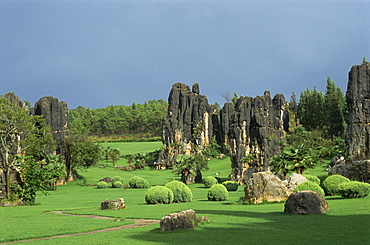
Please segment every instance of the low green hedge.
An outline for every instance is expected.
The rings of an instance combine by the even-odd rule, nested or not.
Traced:
[[[99,181],[97,184],[97,188],[100,189],[104,189],[108,187],[108,184],[107,183],[103,181]]]
[[[352,181],[350,182],[346,182],[339,185],[338,190],[338,194],[342,196],[344,198],[362,198],[368,196],[370,192],[370,184],[356,181]]]
[[[237,191],[238,187],[239,186],[237,182],[233,181],[226,181],[222,183],[226,188],[229,191]]]
[[[114,183],[117,181],[119,181],[123,183],[123,178],[119,176],[115,176],[111,179],[112,187],[114,187]]]
[[[339,188],[340,184],[347,182],[349,182],[351,181],[347,178],[343,176],[339,175],[331,175],[326,178],[322,184],[322,186],[324,190],[327,195],[340,195],[339,192]]]
[[[169,188],[173,193],[174,197],[173,202],[188,202],[192,201],[193,195],[190,189],[187,185],[182,182],[174,180],[166,184],[165,187]]]
[[[209,201],[223,201],[228,199],[228,192],[225,186],[221,184],[214,184],[208,191],[208,192],[207,196]]]
[[[173,202],[174,196],[172,191],[166,187],[162,186],[154,186],[147,190],[146,194],[145,195],[145,199],[146,203],[151,204],[160,204],[158,203],[167,204]]]
[[[325,193],[323,189],[317,184],[313,182],[309,181],[305,181],[298,185],[294,190],[294,192],[302,191],[305,190],[309,190],[314,191],[319,193],[323,196],[325,196]]]
[[[122,188],[123,187],[123,183],[120,181],[115,181],[112,185],[113,188]]]
[[[218,183],[218,181],[215,177],[211,176],[208,176],[204,178],[203,181],[205,187],[209,188],[214,185]]]
[[[148,188],[149,186],[149,182],[145,179],[137,176],[133,176],[129,181],[129,186],[133,188]]]

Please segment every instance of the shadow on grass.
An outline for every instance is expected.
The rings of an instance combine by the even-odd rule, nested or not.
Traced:
[[[261,212],[239,211],[213,210],[196,210],[197,214],[204,215],[211,219],[211,223],[205,224],[201,224],[198,228],[187,230],[183,230],[165,233],[161,233],[158,228],[132,236],[130,237],[145,243],[149,242],[165,244],[351,244],[368,244],[368,232],[370,229],[370,215],[366,214],[362,215],[346,215],[342,216],[320,215],[291,215],[280,212]]]

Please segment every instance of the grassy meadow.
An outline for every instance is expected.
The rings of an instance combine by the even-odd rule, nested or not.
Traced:
[[[35,201],[41,205],[31,206],[0,208],[0,244],[6,242],[84,232],[120,226],[133,222],[127,218],[152,219],[159,219],[167,214],[187,209],[192,209],[196,211],[198,217],[203,215],[209,218],[212,222],[202,224],[197,228],[191,230],[177,231],[166,233],[159,232],[159,224],[155,224],[131,229],[105,232],[93,234],[23,242],[27,244],[350,244],[368,244],[370,236],[370,197],[358,199],[343,199],[339,197],[327,197],[330,208],[326,215],[317,215],[301,216],[284,214],[284,203],[278,203],[251,205],[239,205],[235,203],[244,195],[243,186],[239,187],[238,191],[229,193],[229,200],[220,202],[212,202],[207,200],[207,189],[201,184],[189,185],[194,197],[192,202],[161,205],[146,205],[144,196],[147,189],[116,188],[98,189],[94,185],[100,179],[107,177],[122,176],[125,185],[132,176],[139,176],[148,180],[151,185],[163,185],[172,180],[181,178],[172,174],[171,170],[153,170],[147,167],[145,170],[123,171],[113,167],[109,162],[101,161],[98,166],[80,174],[85,178],[72,182],[65,186],[59,186],[56,191],[49,191],[49,196],[38,195]],[[107,143],[103,145],[121,149],[122,156],[128,154],[139,152],[148,152],[161,148],[161,142]],[[226,179],[230,172],[230,158],[220,159],[212,159],[209,163],[210,170],[204,173],[202,177],[215,176],[215,172],[220,172],[220,177]],[[126,200],[126,208],[122,210],[99,210],[101,202],[107,199],[117,199],[121,197]],[[76,217],[50,213],[57,210],[72,214],[89,214],[117,218],[113,220],[96,219],[81,217]],[[324,166],[319,166],[315,169],[308,172],[313,175],[325,175]],[[117,165],[127,165],[127,160],[121,157]]]

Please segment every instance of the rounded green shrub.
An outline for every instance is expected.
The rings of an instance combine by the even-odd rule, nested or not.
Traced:
[[[174,180],[166,184],[165,187],[166,187],[172,191],[174,196],[173,202],[188,202],[192,201],[193,195],[190,189],[187,185],[182,182]]]
[[[112,184],[113,183],[117,181],[121,181],[123,184],[123,178],[119,176],[114,176],[111,180]]]
[[[218,180],[214,177],[212,176],[208,176],[203,179],[203,184],[204,182],[205,187],[209,188],[214,185],[217,184],[218,184]]]
[[[112,184],[114,188],[122,188],[123,187],[123,183],[120,181],[116,181]]]
[[[305,190],[309,190],[314,191],[319,193],[323,196],[325,196],[325,193],[323,189],[316,183],[309,181],[305,181],[297,186],[294,190],[294,192],[302,191]]]
[[[137,176],[133,176],[129,181],[129,186],[133,188],[148,188],[149,186],[149,182],[143,178]]]
[[[145,195],[145,199],[146,203],[151,204],[157,204],[159,203],[168,204],[172,202],[174,198],[173,192],[169,189],[167,187],[161,186],[154,186],[147,190],[146,194]]]
[[[237,182],[233,181],[226,181],[222,183],[226,188],[229,191],[237,191],[238,187],[239,186]]]
[[[302,176],[306,177],[307,180],[317,184],[318,185],[320,185],[321,182],[319,178],[315,176],[311,175],[304,175]]]
[[[338,189],[338,194],[342,196],[344,198],[362,198],[369,195],[370,191],[370,184],[356,181],[353,181],[349,182],[341,183]]]
[[[136,186],[136,180],[141,177],[135,176],[134,176],[130,178],[129,183],[128,183],[130,187],[134,188],[138,188]]]
[[[221,184],[215,184],[208,190],[208,194],[207,196],[209,201],[223,201],[228,199],[228,192],[225,186]]]
[[[349,182],[351,181],[347,178],[343,176],[339,175],[331,175],[326,178],[322,184],[322,186],[324,190],[327,195],[339,195],[339,188],[340,184],[347,182]]]
[[[99,189],[103,189],[107,188],[108,184],[107,183],[103,181],[99,181],[97,184],[97,188]]]

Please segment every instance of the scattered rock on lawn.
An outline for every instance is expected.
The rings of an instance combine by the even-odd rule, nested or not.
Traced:
[[[307,178],[300,174],[294,173],[288,178],[287,183],[287,187],[290,192],[293,193],[294,189],[300,184],[308,180],[307,179]]]
[[[103,210],[110,209],[115,210],[124,209],[125,207],[125,202],[123,198],[119,198],[118,200],[108,200],[108,199],[102,202],[101,205],[100,209]]]
[[[184,210],[178,213],[172,213],[163,217],[160,221],[160,231],[163,232],[185,229],[193,228],[198,226],[198,223],[195,212],[194,210]]]
[[[306,191],[301,191],[291,194],[288,199],[285,205],[284,213],[293,214],[300,214],[304,215],[317,214],[325,214],[328,209],[329,211],[329,207],[328,204],[322,195],[314,191],[304,190]]]
[[[107,183],[110,183],[111,182],[111,178],[110,177],[106,177],[98,181],[103,181]]]
[[[286,186],[280,179],[270,172],[259,172],[257,173],[253,173],[253,178],[248,181],[248,185],[245,188],[245,199],[246,201],[254,204],[261,203],[264,201],[272,202],[277,201],[281,201],[286,200],[291,193]]]

